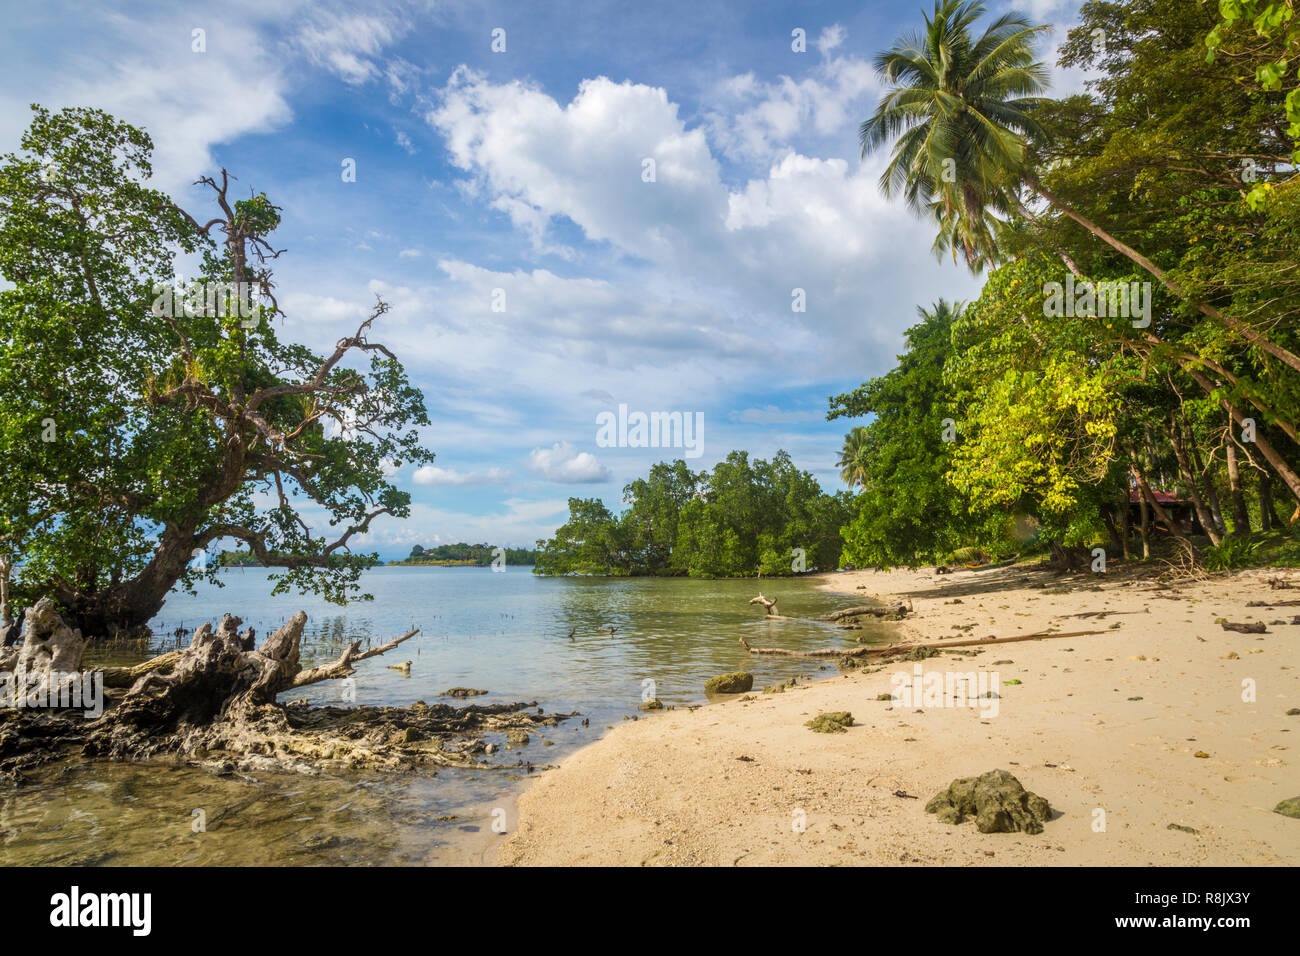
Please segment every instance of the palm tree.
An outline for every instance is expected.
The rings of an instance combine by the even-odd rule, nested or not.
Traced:
[[[1156,278],[1173,294],[1186,300],[1186,293],[1156,263],[1102,229],[1042,185],[1027,158],[1029,143],[1045,135],[1032,114],[1047,83],[1047,69],[1034,58],[1033,41],[1045,29],[1012,12],[997,17],[976,41],[970,29],[986,11],[980,0],[935,0],[934,15],[925,17],[925,31],[901,38],[874,59],[877,72],[894,87],[883,96],[874,114],[860,125],[859,137],[864,157],[894,139],[892,157],[879,182],[886,196],[901,192],[912,209],[936,218],[940,231],[935,251],[960,248],[973,271],[991,260],[996,215],[1018,212],[1031,220],[1035,217],[1018,199],[1023,186]],[[1250,326],[1204,303],[1195,303],[1200,312],[1229,326],[1250,342],[1300,371],[1300,357],[1275,343]]]
[[[867,470],[867,456],[870,445],[869,429],[864,426],[856,426],[846,435],[837,465],[840,469],[841,478],[851,490],[856,486],[866,487],[869,478]]]

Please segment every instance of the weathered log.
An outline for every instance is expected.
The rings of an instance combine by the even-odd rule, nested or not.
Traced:
[[[882,617],[891,616],[905,616],[911,609],[900,600],[887,605],[870,605],[856,606],[836,611],[823,616],[822,620],[835,622],[849,617],[868,616]]]
[[[1247,622],[1239,623],[1235,622],[1221,621],[1221,626],[1223,630],[1250,634],[1261,634],[1268,633],[1266,624],[1263,622]]]
[[[805,651],[771,648],[752,648],[742,635],[739,641],[749,654],[781,656],[822,658],[891,656],[895,654],[905,654],[918,649],[944,649],[958,647],[981,646],[1024,641],[1097,635],[1108,633],[1105,629],[1071,632],[1056,632],[1046,631],[1000,638],[991,637],[979,639],[947,640],[933,642],[896,644],[881,647],[827,648]]]

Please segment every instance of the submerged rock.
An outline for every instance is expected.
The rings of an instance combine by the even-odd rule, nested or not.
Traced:
[[[1300,796],[1298,796],[1281,801],[1274,809],[1274,812],[1290,817],[1300,819]]]
[[[805,723],[806,727],[818,733],[845,733],[847,728],[854,725],[854,718],[850,712],[829,712],[821,714]]]
[[[664,705],[657,698],[644,702],[639,705],[638,709],[642,711],[647,711],[664,710]]]
[[[524,746],[530,742],[530,736],[525,730],[517,729],[510,729],[507,733],[506,740],[511,747]]]
[[[705,684],[705,694],[736,694],[749,692],[753,686],[753,675],[746,672],[736,672],[712,677]]]
[[[1048,802],[1043,798],[1026,790],[1015,776],[1005,770],[994,770],[976,777],[954,779],[946,790],[935,795],[925,806],[926,812],[936,814],[942,822],[958,825],[969,816],[974,816],[978,831],[984,833],[1021,831],[1030,834],[1043,833],[1043,823],[1049,819],[1051,811]]]
[[[470,688],[466,687],[454,687],[447,690],[443,696],[457,698],[466,698],[483,695],[490,692],[487,690]]]
[[[784,694],[786,691],[799,686],[799,677],[792,677],[783,684],[769,684],[763,688],[763,694]]]

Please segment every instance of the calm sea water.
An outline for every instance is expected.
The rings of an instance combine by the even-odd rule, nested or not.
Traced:
[[[177,627],[187,632],[229,610],[256,629],[259,642],[300,608],[310,616],[302,648],[305,666],[337,657],[347,642],[360,638],[380,643],[416,627],[422,632],[385,656],[361,662],[355,676],[357,705],[400,705],[435,700],[456,685],[489,690],[474,703],[534,701],[548,712],[580,712],[591,726],[576,718],[542,730],[526,748],[497,752],[492,770],[443,770],[435,775],[305,776],[274,774],[220,778],[187,768],[76,762],[52,768],[31,785],[0,793],[0,864],[466,864],[491,862],[493,810],[504,810],[507,830],[514,827],[514,800],[532,775],[637,713],[648,680],[666,706],[704,703],[703,682],[712,675],[743,669],[754,672],[756,688],[799,674],[815,675],[827,666],[814,660],[750,657],[737,642],[796,648],[848,645],[858,636],[881,642],[893,639],[888,624],[854,634],[808,622],[765,622],[748,601],[758,590],[779,600],[783,615],[817,615],[858,601],[816,589],[810,579],[701,581],[677,579],[541,578],[518,566],[501,573],[485,568],[381,567],[365,572],[363,586],[375,599],[339,607],[307,595],[271,596],[267,569],[223,569],[220,587],[205,585],[196,596],[174,593],[154,623],[154,652],[174,646]],[[294,692],[314,703],[342,704],[337,681]],[[387,667],[410,659],[409,677]]]

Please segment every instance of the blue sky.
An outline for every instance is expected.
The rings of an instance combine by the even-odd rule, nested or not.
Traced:
[[[783,447],[830,490],[841,488],[834,464],[847,423],[824,421],[828,398],[890,368],[918,304],[977,295],[978,279],[930,256],[931,230],[875,188],[884,156],[859,160],[855,130],[881,94],[869,58],[920,21],[921,0],[838,3],[314,3],[238,0],[228,3],[10,4],[0,45],[0,152],[15,149],[31,104],[98,106],[149,130],[155,141],[155,180],[202,221],[211,201],[191,182],[222,167],[284,207],[277,277],[286,335],[323,351],[354,328],[379,293],[393,306],[375,333],[401,356],[429,406],[434,467],[399,469],[394,479],[414,496],[411,518],[380,522],[362,543],[393,557],[413,545],[464,540],[527,546],[563,521],[569,496],[598,496],[617,506],[623,485],[675,451],[598,446],[596,415],[617,408],[704,414],[702,469],[740,448],[764,458]],[[1014,6],[1057,28],[1042,50],[1049,61],[1075,15],[1077,0],[1027,0]],[[1077,91],[1082,78],[1057,69],[1054,93]],[[791,50],[794,29],[806,31],[806,53]],[[804,289],[806,312],[791,311],[794,289]],[[504,53],[492,50],[494,30],[504,30]],[[655,159],[654,182],[644,182],[645,159]],[[343,181],[346,160],[355,161],[355,182]]]

